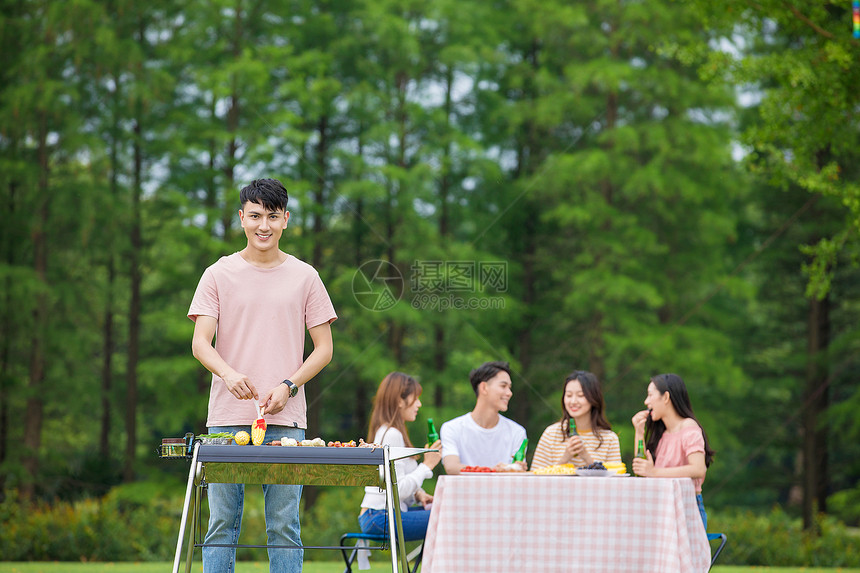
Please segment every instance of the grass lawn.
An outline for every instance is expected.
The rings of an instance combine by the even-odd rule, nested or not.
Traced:
[[[100,563],[48,562],[22,563],[16,562],[0,562],[0,573],[164,573],[172,570],[172,562]],[[759,567],[716,566],[712,569],[712,573],[860,573],[860,569],[832,568],[781,568]],[[302,573],[342,573],[344,566],[342,562],[306,562]],[[249,562],[241,561],[237,563],[236,573],[268,573],[268,562]],[[374,573],[391,572],[390,563],[372,563],[370,571]],[[201,562],[194,562],[192,569],[193,573],[202,573]],[[180,570],[184,572],[184,563]],[[357,566],[353,569],[358,572]]]

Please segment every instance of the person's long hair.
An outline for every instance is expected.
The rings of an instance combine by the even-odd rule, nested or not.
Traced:
[[[565,437],[571,437],[571,418],[565,405],[565,394],[568,383],[575,380],[580,383],[585,398],[591,406],[590,415],[592,431],[598,439],[598,449],[603,445],[602,430],[611,431],[611,426],[605,415],[605,404],[600,383],[595,374],[585,371],[577,370],[568,375],[563,384],[561,401],[562,409],[561,428]]]
[[[400,413],[400,399],[406,401],[407,405],[420,396],[422,392],[422,387],[414,378],[404,373],[395,371],[387,374],[380,384],[375,397],[368,430],[368,441],[375,440],[376,433],[380,427],[385,426],[398,430],[402,434],[406,447],[413,447],[406,430],[405,423]]]
[[[680,376],[673,374],[660,374],[651,378],[650,382],[654,384],[661,396],[669,391],[670,400],[676,412],[683,418],[693,419],[701,429],[704,440],[705,458],[706,467],[710,466],[715,452],[710,447],[707,435],[700,422],[696,419],[685,384]],[[650,411],[646,421],[645,438],[647,450],[651,452],[653,460],[656,462],[657,457],[656,452],[658,443],[667,429],[663,420],[653,421]]]

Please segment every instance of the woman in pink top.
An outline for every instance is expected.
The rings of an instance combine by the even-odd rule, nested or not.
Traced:
[[[707,518],[701,493],[702,484],[714,453],[710,446],[705,432],[695,417],[686,387],[681,377],[675,374],[661,374],[651,378],[644,403],[648,409],[639,412],[632,417],[637,443],[644,438],[646,447],[646,458],[633,458],[633,470],[636,475],[650,477],[692,478],[696,489],[696,498],[705,528],[707,530]]]

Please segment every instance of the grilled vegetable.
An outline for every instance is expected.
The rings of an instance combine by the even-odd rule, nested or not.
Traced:
[[[253,444],[258,446],[262,444],[264,440],[265,436],[266,428],[266,421],[262,418],[258,418],[255,422],[251,430],[251,439]]]
[[[249,443],[251,436],[247,433],[249,432],[241,431],[235,435],[235,440],[238,445],[246,445]]]

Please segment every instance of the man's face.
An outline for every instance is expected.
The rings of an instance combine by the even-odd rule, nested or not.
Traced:
[[[277,249],[279,240],[288,223],[289,213],[282,210],[270,211],[260,204],[248,201],[243,205],[243,209],[239,211],[241,224],[247,238],[249,247],[262,251]]]
[[[505,412],[508,408],[508,403],[512,395],[512,382],[509,374],[505,371],[501,371],[488,380],[481,383],[479,387],[479,391],[488,404],[492,406],[499,412]]]

